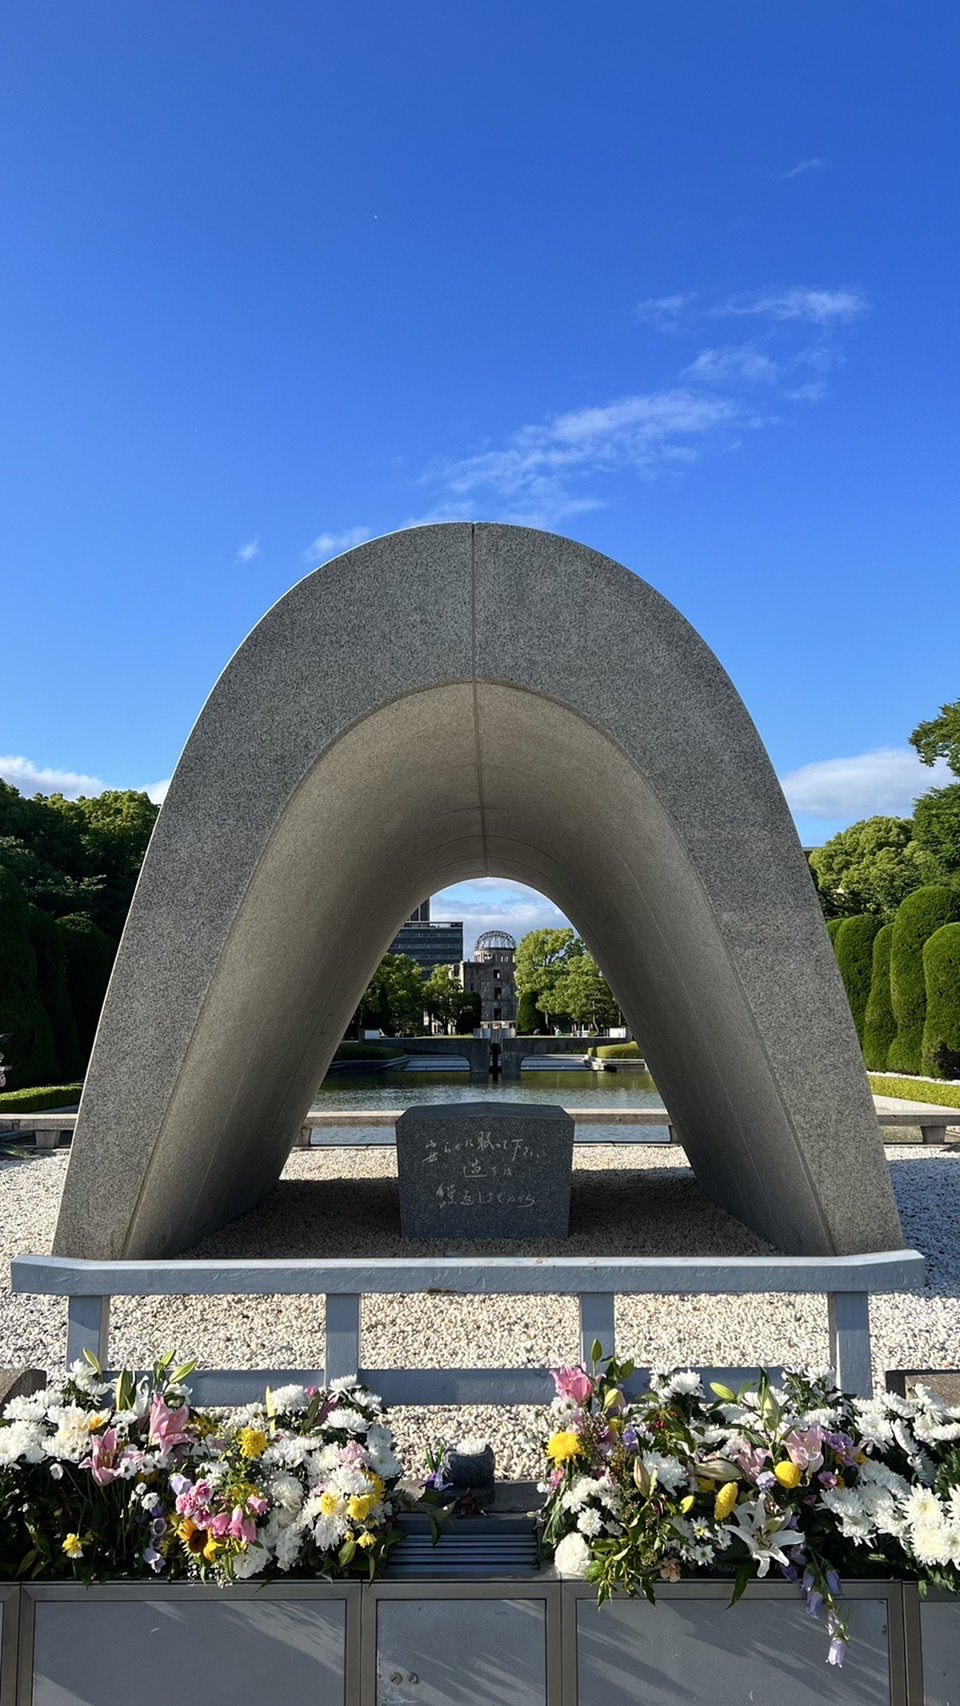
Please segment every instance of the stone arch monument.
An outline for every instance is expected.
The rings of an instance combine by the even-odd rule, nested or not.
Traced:
[[[256,1203],[277,1179],[316,1088],[382,952],[423,894],[485,872],[522,881],[552,897],[590,942],[639,1038],[702,1189],[786,1253],[852,1253],[901,1247],[900,1225],[853,1026],[806,864],[767,755],[740,698],[710,650],[672,606],[626,568],[570,540],[512,525],[456,523],[415,528],[365,543],[302,580],[266,614],[222,673],[185,747],[155,829],[113,972],[83,1095],[56,1236],[57,1253],[102,1258],[169,1256]]]

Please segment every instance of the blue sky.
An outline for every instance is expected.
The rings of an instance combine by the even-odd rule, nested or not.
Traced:
[[[620,559],[670,597],[713,646],[757,721],[808,844],[873,811],[903,811],[931,779],[903,748],[911,727],[958,694],[956,86],[960,17],[953,0],[828,0],[575,4],[567,0],[320,7],[312,0],[39,0],[7,11],[2,48],[4,188],[2,502],[4,657],[0,773],[26,791],[162,784],[218,671],[263,611],[306,571],[355,540],[429,517],[515,518],[568,533]],[[459,916],[529,923],[527,896],[481,884],[449,901]]]

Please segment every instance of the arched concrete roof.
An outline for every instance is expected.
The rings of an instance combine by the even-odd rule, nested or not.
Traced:
[[[413,529],[364,544],[298,583],[258,624],[219,679],[185,748],[157,823],[118,955],[83,1096],[56,1237],[57,1252],[100,1257],[171,1255],[255,1203],[273,1184],[357,1000],[397,927],[425,893],[485,872],[526,881],[555,900],[588,939],[638,1036],[703,1189],[787,1253],[849,1253],[900,1246],[901,1232],[852,1022],[805,861],[769,760],[742,702],[712,653],[672,606],[627,569],[572,541],[519,527],[459,523]]]

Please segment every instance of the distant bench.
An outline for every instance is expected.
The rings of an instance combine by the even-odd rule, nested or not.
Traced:
[[[348,1140],[336,1137],[314,1139],[314,1132],[339,1131],[356,1132],[355,1146],[392,1146],[394,1126],[404,1109],[379,1109],[375,1110],[312,1110],[306,1115],[298,1137],[298,1147],[349,1146]],[[949,1126],[960,1127],[960,1110],[919,1104],[908,1104],[904,1111],[877,1108],[876,1117],[882,1133],[885,1128],[918,1128],[924,1144],[944,1144]],[[665,1107],[649,1107],[640,1109],[575,1107],[567,1110],[577,1126],[601,1126],[613,1128],[656,1127],[667,1130],[671,1144],[680,1142]],[[76,1112],[53,1111],[0,1117],[0,1135],[33,1135],[38,1148],[56,1150],[62,1136],[71,1137],[76,1124]],[[575,1137],[577,1144],[630,1143],[638,1140],[612,1132],[609,1137],[584,1133]]]

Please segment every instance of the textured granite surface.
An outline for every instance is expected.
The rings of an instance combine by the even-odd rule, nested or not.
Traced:
[[[402,1236],[412,1239],[564,1238],[568,1235],[575,1122],[560,1105],[494,1102],[437,1104],[404,1112],[396,1124],[396,1152]]]
[[[94,1258],[174,1254],[257,1202],[275,1180],[363,988],[398,926],[424,894],[487,872],[528,882],[556,900],[590,941],[637,1036],[703,1189],[783,1251],[814,1254],[900,1247],[899,1222],[849,1009],[793,824],[763,746],[728,676],[686,621],[637,575],[574,542],[515,526],[457,523],[413,529],[364,544],[304,579],[262,619],[217,682],[180,760],[154,833],[114,970],[83,1095],[55,1249]]]

